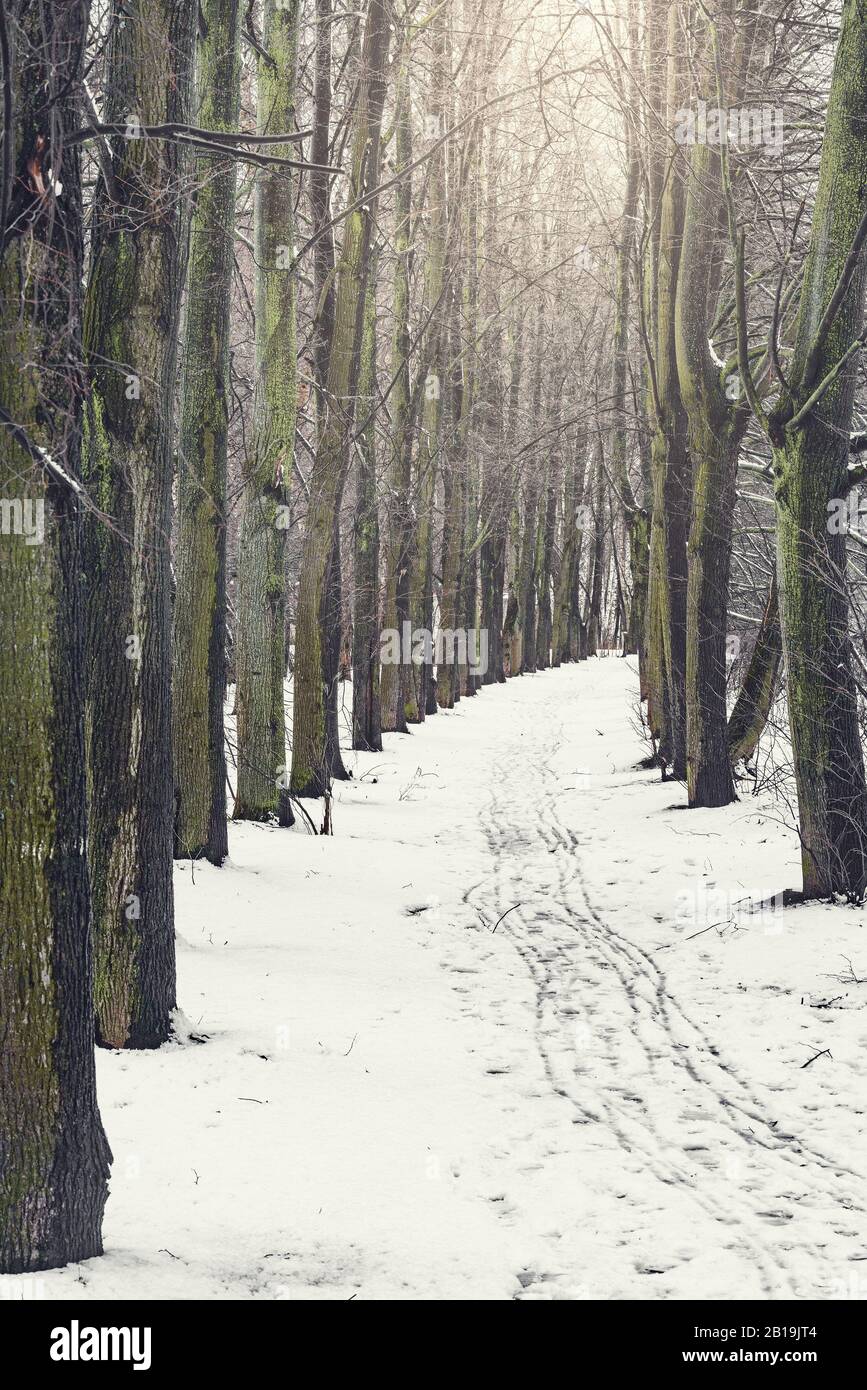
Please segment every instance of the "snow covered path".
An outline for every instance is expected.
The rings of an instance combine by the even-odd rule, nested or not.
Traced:
[[[867,954],[862,911],[822,906],[770,913],[756,904],[797,880],[797,843],[754,797],[715,812],[684,812],[684,790],[637,766],[643,750],[635,728],[635,674],[630,663],[611,657],[507,683],[434,718],[410,737],[388,736],[385,753],[355,758],[356,779],[338,789],[333,839],[251,825],[230,827],[230,860],[222,870],[179,863],[176,872],[180,999],[193,1037],[152,1054],[98,1054],[100,1103],[115,1157],[104,1258],[28,1280],[0,1279],[0,1297],[299,1299],[864,1298],[867,1294],[867,1160],[863,1088]]]
[[[545,1258],[528,1282],[524,1297],[745,1297],[852,1296],[854,1263],[867,1258],[864,1179],[849,1160],[865,1157],[863,1138],[857,1155],[810,1142],[813,1123],[792,1134],[780,1123],[777,1097],[743,1076],[729,1061],[725,1027],[710,1036],[668,986],[659,962],[666,956],[641,946],[630,932],[631,918],[646,915],[659,865],[637,853],[628,808],[620,821],[624,787],[610,759],[610,733],[626,713],[607,702],[619,673],[598,664],[583,684],[584,710],[564,703],[556,677],[528,683],[511,740],[499,753],[483,823],[493,870],[466,897],[499,918],[534,983],[535,1037],[550,1089],[568,1103],[575,1130],[563,1146],[563,1133],[516,1135],[563,1194],[562,1216],[547,1236]],[[617,915],[599,909],[592,888],[601,878],[614,899],[626,887]],[[774,938],[786,949],[784,929],[775,922]]]

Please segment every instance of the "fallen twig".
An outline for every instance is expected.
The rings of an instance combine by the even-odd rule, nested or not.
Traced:
[[[830,1050],[826,1048],[818,1052],[806,1062],[802,1065],[800,1069],[804,1069],[810,1065],[814,1061],[823,1055],[827,1055],[833,1060]]]
[[[512,912],[518,909],[523,904],[519,903],[514,905],[500,916],[491,931],[495,932],[500,923]]]
[[[722,919],[707,926],[699,931],[681,939],[684,942],[689,941],[715,928],[729,926],[734,922],[734,918],[731,917],[724,921]],[[663,944],[651,950],[650,954],[667,949],[671,948],[679,942],[676,940],[671,942]]]

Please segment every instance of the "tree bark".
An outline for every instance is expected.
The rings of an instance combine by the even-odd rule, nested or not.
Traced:
[[[371,418],[357,440],[356,474],[357,490],[354,530],[354,606],[353,629],[353,748],[369,751],[381,751],[383,747],[380,709],[379,608],[379,579],[380,541],[376,479],[374,422]],[[376,323],[374,286],[369,284],[361,351],[361,363],[358,389],[360,413],[364,419],[372,415],[376,404]]]
[[[433,517],[439,454],[447,340],[447,316],[442,306],[445,286],[449,206],[447,200],[445,149],[442,144],[431,153],[427,174],[428,198],[427,241],[424,274],[423,312],[427,320],[424,359],[429,369],[425,380],[416,469],[417,519],[413,552],[414,564],[410,598],[413,626],[433,633]],[[444,6],[434,10],[428,29],[432,72],[428,104],[430,127],[436,138],[445,132],[447,90],[450,77],[450,50]],[[419,722],[438,711],[433,660],[424,660],[414,668],[415,706]]]
[[[867,210],[867,136],[863,116],[867,100],[867,14],[857,0],[845,0],[833,73],[811,234],[795,336],[795,349],[787,374],[790,389],[770,419],[778,530],[778,576],[790,722],[802,849],[803,891],[808,898],[838,893],[860,898],[867,882],[867,799],[848,626],[845,535],[828,530],[828,502],[848,495],[847,462],[855,386],[854,357],[844,358],[863,329],[863,302],[867,270],[863,250],[827,332],[818,331],[841,277],[857,229]],[[811,406],[814,391],[830,377],[829,389]]]
[[[6,4],[6,21],[16,60],[10,79],[14,121],[9,130],[14,176],[0,266],[0,406],[36,449],[45,449],[70,481],[56,480],[0,425],[0,496],[27,506],[31,522],[41,516],[42,541],[14,532],[0,537],[0,774],[4,794],[0,828],[0,1255],[0,1274],[16,1274],[73,1264],[102,1254],[101,1228],[111,1156],[97,1109],[94,1066],[92,964],[85,808],[82,567],[80,518],[81,304],[83,245],[81,182],[77,152],[64,139],[77,123],[74,104],[59,95],[76,76],[87,30],[88,5],[42,7]],[[40,196],[36,179],[48,164],[62,184],[62,197]]]
[[[665,775],[669,766],[675,779],[686,779],[686,625],[687,547],[691,466],[688,445],[687,419],[680,394],[675,353],[674,316],[684,211],[684,193],[678,168],[673,163],[664,181],[655,156],[651,159],[651,188],[659,188],[660,205],[649,210],[660,231],[649,239],[651,255],[649,304],[646,309],[647,331],[655,358],[654,434],[651,449],[652,503],[646,630],[647,655],[648,717]],[[660,63],[667,48],[668,64],[665,98],[660,97],[663,119],[670,130],[683,93],[683,43],[677,6],[661,1],[652,12],[649,63]],[[655,93],[658,79],[651,73],[651,93]]]
[[[200,183],[192,221],[178,469],[178,527],[175,556],[176,584],[173,641],[173,696],[175,803],[175,854],[180,857],[204,857],[219,866],[228,854],[224,717],[226,681],[226,482],[230,383],[229,344],[234,241],[236,166],[234,159],[204,158],[197,165]],[[205,129],[228,131],[239,129],[241,0],[202,0],[202,32],[198,47],[197,120]]]
[[[256,375],[254,443],[252,456],[246,460],[238,567],[237,691],[238,784],[234,818],[261,821],[276,817],[282,826],[293,821],[288,790],[284,699],[285,545],[289,522],[288,480],[293,464],[297,410],[296,326],[294,252],[294,184],[286,169],[259,169],[255,187],[256,302]],[[258,60],[257,128],[260,134],[289,131],[294,127],[299,0],[263,0],[262,53]],[[292,146],[268,146],[277,156],[292,157]]]
[[[538,506],[540,485],[537,467],[531,461],[525,481],[524,531],[522,540],[518,578],[518,591],[520,642],[520,674],[535,672],[536,648],[536,590],[535,577],[537,557]],[[542,357],[544,322],[544,306],[541,295],[538,300],[535,330],[535,353],[531,419],[534,423],[540,419],[542,399]]]
[[[562,415],[560,404],[562,393],[555,384],[555,398],[550,415],[555,431],[546,464],[544,515],[540,516],[537,574],[537,605],[538,615],[536,639],[536,669],[547,670],[552,660],[553,617],[551,589],[555,547],[558,497],[561,485],[560,441],[557,433]]]
[[[95,944],[95,998],[98,1042],[108,1047],[156,1048],[168,1038],[176,999],[172,869],[174,812],[172,767],[170,538],[173,466],[173,408],[186,224],[181,184],[185,166],[179,143],[137,136],[111,138],[112,175],[124,202],[119,207],[102,181],[96,199],[83,337],[90,370],[85,473],[87,484],[113,525],[87,518],[89,648],[88,757],[91,792],[90,856]],[[146,7],[113,5],[108,54],[107,119],[133,127],[188,119],[193,14],[169,0],[155,0]]]
[[[566,477],[563,504],[560,568],[554,596],[552,633],[552,660],[555,667],[572,659],[570,647],[570,611],[576,561],[579,551],[581,514],[578,509],[579,486],[583,493],[583,473],[579,481],[579,457],[584,447],[583,434],[579,432],[578,440],[570,450],[566,468]]]
[[[594,526],[590,592],[586,622],[587,636],[587,655],[595,655],[602,642],[603,606],[603,578],[605,563],[605,507],[603,439],[600,432],[597,441],[594,480],[594,497],[593,510]]]
[[[717,807],[735,800],[727,727],[727,674],[726,655],[729,587],[738,454],[749,417],[749,404],[737,375],[715,361],[709,344],[717,312],[724,252],[725,198],[723,153],[708,143],[697,143],[690,149],[686,200],[675,309],[675,343],[680,393],[688,419],[693,478],[688,556],[686,692],[687,727],[687,786],[690,806]],[[720,78],[714,57],[716,27],[706,37],[704,57],[697,65],[699,93],[703,99],[740,103],[750,63],[755,17],[747,14],[736,28],[733,23],[733,4],[725,0],[713,24],[725,23],[728,90],[719,91]]]
[[[328,369],[325,419],[319,433],[315,462],[310,481],[310,497],[298,602],[294,680],[293,736],[291,788],[295,796],[318,797],[328,792],[326,732],[326,691],[323,680],[323,646],[320,622],[336,519],[345,482],[365,301],[374,199],[361,201],[378,183],[380,160],[380,130],[385,93],[390,24],[383,0],[370,0],[362,47],[349,193],[350,204],[361,203],[345,220],[335,302],[335,314]]]
[[[391,452],[388,480],[387,537],[385,564],[384,628],[402,635],[405,623],[411,623],[411,591],[414,560],[413,545],[415,514],[412,499],[412,453],[414,412],[409,369],[410,337],[409,329],[412,197],[412,179],[409,173],[400,181],[395,194],[395,263],[392,300],[394,323],[391,351]],[[402,652],[400,663],[383,664],[380,688],[382,730],[406,732],[408,721],[419,722],[419,708],[412,665],[404,661]],[[395,94],[395,158],[397,169],[407,169],[412,161],[412,136],[409,63],[410,51],[409,35],[405,29]]]
[[[748,666],[734,707],[728,722],[728,736],[729,756],[733,767],[739,762],[748,762],[753,755],[766,725],[774,699],[782,654],[777,579],[773,574],[761,622]]]
[[[448,398],[448,427],[442,451],[443,501],[443,518],[440,613],[439,624],[442,646],[441,659],[437,666],[437,701],[441,708],[452,708],[459,697],[456,633],[461,612],[460,591],[466,484],[466,436],[471,385],[465,379],[461,348],[459,293],[459,283],[453,275],[450,290],[451,305],[449,351],[452,365]]]
[[[645,507],[638,504],[629,475],[628,458],[629,434],[627,424],[629,409],[627,374],[629,358],[629,332],[633,261],[640,172],[639,149],[635,126],[639,117],[636,75],[638,48],[638,30],[635,0],[629,0],[628,16],[630,77],[628,90],[630,103],[625,128],[627,170],[621,226],[617,246],[613,356],[613,407],[615,414],[612,436],[612,473],[624,514],[628,540],[633,585],[629,619],[624,636],[624,655],[638,655],[640,667],[644,665],[644,623],[646,610],[649,518]]]

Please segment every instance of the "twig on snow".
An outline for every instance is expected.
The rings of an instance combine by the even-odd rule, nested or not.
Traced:
[[[496,931],[498,926],[504,919],[508,915],[523,905],[519,903],[514,905],[501,915],[497,920],[492,929],[492,933]]]
[[[818,1052],[802,1065],[800,1069],[804,1069],[820,1057],[827,1054],[832,1061],[833,1059],[830,1050],[826,1048]]]

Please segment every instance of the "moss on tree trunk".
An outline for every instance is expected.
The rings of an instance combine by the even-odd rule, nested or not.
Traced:
[[[867,802],[856,693],[851,671],[845,536],[829,529],[828,502],[848,494],[847,463],[855,386],[854,357],[844,358],[862,331],[866,265],[863,250],[827,331],[818,332],[841,276],[859,224],[867,211],[867,13],[857,0],[846,0],[833,72],[811,236],[788,379],[791,390],[769,421],[777,506],[777,549],[781,618],[802,854],[804,893],[809,897],[838,893],[861,897],[867,880]],[[811,405],[813,394],[827,380],[827,390]]]
[[[295,186],[286,169],[259,169],[255,189],[256,305],[254,444],[245,466],[242,521],[238,555],[237,690],[238,781],[235,819],[265,820],[275,816],[284,826],[292,823],[288,791],[284,689],[285,659],[285,547],[289,524],[288,487],[293,462],[297,405],[294,214]],[[289,132],[294,126],[299,3],[264,0],[261,53],[258,60],[257,124],[260,133]],[[269,146],[271,153],[291,158],[295,146]]]
[[[91,792],[90,852],[96,961],[95,994],[98,1040],[110,1047],[157,1047],[168,1038],[176,1000],[172,866],[174,810],[172,784],[170,536],[173,474],[172,425],[185,224],[182,182],[186,166],[178,143],[135,135],[136,127],[187,119],[192,41],[192,14],[167,0],[156,0],[145,9],[117,5],[110,29],[106,118],[126,124],[132,135],[112,137],[111,166],[125,206],[119,209],[102,183],[97,193],[84,329],[91,383],[86,416],[86,480],[112,525],[87,518],[89,651],[88,764]]]
[[[373,415],[376,403],[376,342],[375,289],[368,285],[358,387],[359,409],[365,426],[360,432],[356,461],[356,505],[354,527],[354,556],[353,669],[353,748],[370,751],[382,751],[382,734],[380,710],[379,591],[380,542]]]
[[[22,523],[0,535],[0,853],[0,1272],[14,1274],[72,1264],[102,1254],[102,1221],[110,1159],[95,1096],[90,898],[86,854],[82,568],[80,510],[75,485],[80,476],[82,208],[78,154],[64,142],[77,114],[57,98],[74,76],[87,27],[87,6],[21,7],[5,7],[16,59],[12,81],[14,123],[10,130],[15,185],[0,268],[0,406],[36,447],[45,449],[73,483],[55,482],[14,439],[10,430],[0,425],[0,494]],[[64,190],[60,199],[39,196],[30,171],[49,161]],[[58,145],[39,148],[52,131]]]
[[[295,796],[318,797],[328,792],[329,778],[326,736],[326,702],[321,621],[336,519],[346,478],[363,324],[374,199],[363,201],[364,194],[377,186],[380,163],[380,137],[390,25],[382,0],[371,0],[366,19],[353,137],[352,163],[348,196],[353,210],[344,220],[343,240],[337,271],[333,332],[330,346],[326,398],[326,416],[320,430],[312,473],[296,621],[291,789]]]
[[[739,761],[747,762],[752,758],[768,719],[775,695],[782,653],[777,582],[775,573],[772,577],[760,626],[736,702],[728,722],[729,755],[733,768]]]
[[[230,383],[229,340],[234,241],[236,161],[207,158],[198,162],[200,185],[192,218],[179,446],[177,539],[175,552],[176,586],[173,638],[173,741],[176,808],[175,853],[181,857],[204,857],[219,865],[228,853],[226,814],[226,772],[223,717],[226,681],[226,478]],[[203,0],[201,11],[204,22],[198,48],[198,122],[207,129],[231,131],[239,129],[241,0]]]

